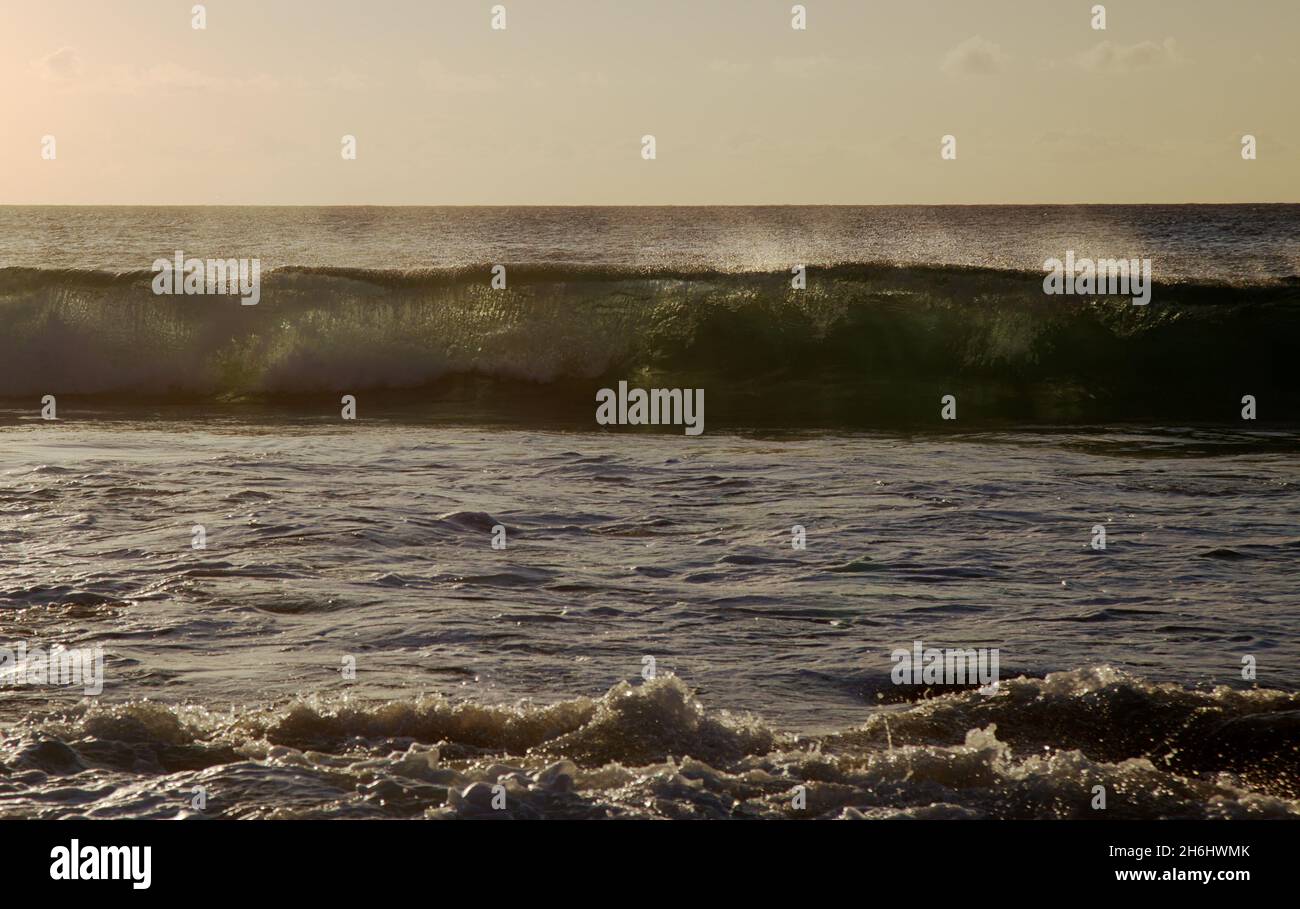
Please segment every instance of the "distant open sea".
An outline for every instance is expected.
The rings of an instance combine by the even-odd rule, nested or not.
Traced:
[[[512,817],[1093,817],[1094,786],[1107,787],[1106,817],[1300,817],[1300,470],[1300,206],[1192,206],[713,208],[0,208],[0,646],[103,648],[104,694],[21,684],[22,667],[0,662],[0,817],[446,817],[492,815],[491,785],[505,785]],[[706,390],[705,433],[596,425],[595,391],[618,383]],[[1153,301],[1044,296],[1043,262],[1066,255],[1152,259]],[[260,258],[261,298],[154,295],[150,263],[180,251],[197,258]],[[999,650],[998,692],[893,684],[891,651],[926,646]],[[341,396],[357,398],[357,420],[340,419]],[[1241,420],[1243,395],[1257,398],[1258,420]],[[958,419],[940,419],[940,398],[952,394]],[[40,419],[45,395],[57,399],[57,421]],[[493,265],[505,265],[506,288],[491,287]]]

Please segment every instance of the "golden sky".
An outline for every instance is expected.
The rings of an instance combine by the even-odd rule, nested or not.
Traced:
[[[204,31],[191,28],[193,0],[0,0],[0,203],[97,204],[783,204],[1141,202],[1300,202],[1300,4],[1292,0],[1133,0],[1105,3],[1107,29],[1093,30],[1090,0],[807,0],[807,30],[791,29],[791,2],[772,0],[505,0],[507,29],[491,29],[491,0],[211,0]],[[957,137],[957,160],[940,159],[941,136]],[[1257,136],[1258,160],[1241,159],[1244,134]],[[641,136],[655,135],[657,159],[642,160]],[[357,160],[342,160],[343,135],[357,137]],[[40,157],[46,135],[55,136],[56,160]]]

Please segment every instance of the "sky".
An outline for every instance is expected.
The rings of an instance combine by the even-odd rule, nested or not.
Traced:
[[[868,204],[1300,202],[1300,4],[1292,0],[1125,0],[1106,3],[1106,30],[1094,30],[1091,0],[807,0],[807,30],[793,30],[788,0],[504,0],[506,29],[491,28],[493,0],[210,0],[205,30],[192,28],[194,0],[0,0],[0,204]],[[1240,144],[1247,133],[1257,138],[1257,160],[1243,161]],[[939,155],[944,135],[956,137],[956,160]],[[341,156],[344,135],[356,136],[356,160]],[[655,136],[655,159],[641,156],[644,135]],[[55,160],[41,157],[53,135]]]

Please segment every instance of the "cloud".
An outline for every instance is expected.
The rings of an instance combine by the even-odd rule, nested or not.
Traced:
[[[1129,46],[1115,45],[1105,40],[1076,58],[1076,63],[1087,70],[1097,72],[1125,72],[1172,67],[1182,62],[1183,58],[1178,49],[1175,39],[1168,37],[1158,44],[1150,40]]]
[[[1005,69],[1007,58],[998,45],[977,35],[964,41],[951,50],[945,58],[941,67],[944,72],[956,75],[991,75],[999,73]]]
[[[416,72],[419,79],[426,87],[439,92],[450,94],[468,94],[488,92],[498,89],[498,81],[490,75],[477,75],[453,72],[437,60],[424,60],[417,64]]]
[[[162,62],[146,67],[127,65],[115,65],[95,74],[95,90],[128,94],[150,94],[181,91],[265,93],[280,90],[281,84],[276,78],[263,74],[256,74],[246,77],[232,77],[214,76],[172,62]]]
[[[63,47],[32,63],[41,79],[68,89],[98,94],[151,94],[176,91],[217,91],[262,93],[282,88],[280,80],[264,74],[236,77],[213,76],[176,63],[162,62],[146,66],[119,64],[107,66],[85,66],[77,51],[71,47]]]
[[[69,82],[80,76],[83,68],[79,55],[74,48],[65,46],[58,49],[35,63],[42,78],[48,81],[57,82]]]
[[[324,88],[335,91],[359,91],[371,87],[373,80],[364,74],[357,73],[349,69],[342,69],[328,76],[323,80]]]
[[[816,56],[782,56],[758,63],[726,59],[715,59],[708,62],[706,68],[709,73],[725,77],[765,77],[773,74],[784,79],[827,79],[858,76],[877,71],[878,64],[862,58],[848,58],[820,55]]]

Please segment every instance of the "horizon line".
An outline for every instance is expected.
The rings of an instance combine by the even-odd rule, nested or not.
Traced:
[[[368,208],[691,208],[875,208],[1050,207],[1106,206],[1111,207],[1300,205],[1298,201],[1281,201],[1109,202],[1105,201],[1038,202],[975,202],[953,203],[944,202],[758,203],[426,203],[351,203],[329,202],[291,203],[235,202],[168,202],[164,203],[116,202],[0,202],[2,208],[34,207],[47,208]]]

